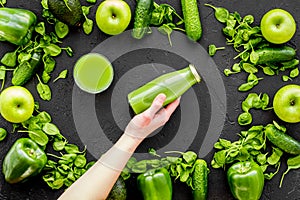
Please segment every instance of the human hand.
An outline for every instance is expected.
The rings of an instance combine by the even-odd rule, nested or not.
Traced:
[[[165,108],[162,107],[163,104],[166,99],[166,98],[165,94],[159,94],[153,101],[151,107],[146,110],[143,112],[137,115],[130,121],[125,130],[125,134],[138,138],[143,139],[147,137],[149,135],[154,131],[165,124],[169,119],[172,114],[178,106],[180,102],[180,98],[177,99],[171,103]]]

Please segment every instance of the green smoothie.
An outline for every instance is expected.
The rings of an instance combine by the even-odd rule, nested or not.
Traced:
[[[167,105],[179,97],[191,87],[195,84],[201,81],[201,79],[195,67],[190,64],[189,66],[183,69],[165,74],[160,76],[153,80],[147,83],[141,87],[133,91],[128,94],[128,101],[134,112],[138,114],[150,107],[154,99],[158,94],[163,93],[166,95],[166,99],[163,105]]]
[[[79,58],[75,65],[73,74],[75,82],[80,89],[89,93],[96,94],[94,93],[99,93],[107,89],[110,85],[113,79],[114,71],[113,73],[113,68],[109,60],[104,56],[100,54],[96,53],[89,53]]]

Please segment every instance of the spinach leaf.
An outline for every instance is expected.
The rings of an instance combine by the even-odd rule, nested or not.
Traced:
[[[49,101],[51,100],[51,91],[50,87],[46,84],[42,83],[42,82],[39,77],[38,75],[37,75],[39,83],[38,83],[36,87],[39,95],[41,98],[41,99]]]
[[[54,79],[53,82],[56,82],[57,80],[66,78],[68,71],[66,68],[65,70],[61,71],[57,78]]]

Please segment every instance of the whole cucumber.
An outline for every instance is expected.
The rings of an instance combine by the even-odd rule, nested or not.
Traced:
[[[265,131],[266,136],[271,143],[272,143],[279,148],[287,153],[291,154],[296,155],[300,154],[300,142],[299,142],[290,136],[286,134],[282,131],[276,128],[275,125],[271,124],[270,124],[266,126]]]
[[[135,10],[134,25],[134,27],[132,31],[132,36],[137,39],[141,39],[149,30],[150,23],[153,9],[154,8],[154,4],[153,0],[138,0]]]
[[[42,58],[42,53],[40,52],[34,52],[29,62],[25,62],[20,64],[15,70],[13,74],[12,80],[12,84],[16,86],[21,86],[28,82],[32,77],[36,71],[41,62]]]
[[[185,24],[185,30],[188,37],[193,40],[196,41],[200,39],[202,35],[202,29],[199,12],[198,9],[197,0],[181,0],[181,1],[183,16]]]
[[[193,189],[193,199],[196,200],[204,200],[207,198],[208,172],[207,164],[205,160],[201,159],[197,159],[194,164],[195,166],[192,177]]]
[[[286,46],[282,47],[278,47],[274,48],[267,47],[251,52],[250,57],[250,61],[254,64],[261,64],[274,63],[288,61],[294,59],[295,55],[296,57],[296,52],[293,48]]]

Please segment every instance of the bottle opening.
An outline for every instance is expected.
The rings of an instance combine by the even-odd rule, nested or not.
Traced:
[[[201,80],[201,78],[196,69],[194,65],[190,64],[189,63],[189,67],[197,82],[199,83]]]

